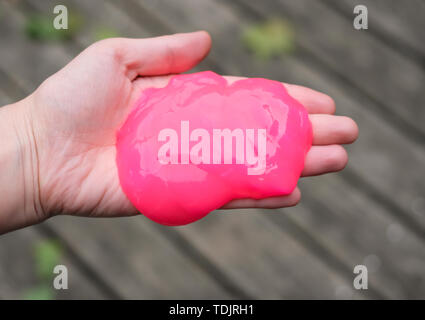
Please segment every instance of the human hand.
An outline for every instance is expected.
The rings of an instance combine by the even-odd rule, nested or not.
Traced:
[[[22,101],[15,109],[24,114],[14,117],[25,119],[17,122],[17,135],[23,147],[21,151],[26,191],[33,195],[24,198],[26,211],[23,216],[15,216],[12,228],[40,222],[53,215],[62,214],[97,217],[127,216],[138,213],[121,190],[116,165],[115,135],[118,128],[122,125],[142,90],[151,87],[164,87],[172,74],[183,72],[193,67],[208,54],[211,44],[210,36],[205,31],[146,39],[129,39],[119,38],[100,41],[85,50],[60,71],[50,77],[31,95]],[[354,142],[358,131],[356,124],[350,118],[333,116],[334,106],[332,99],[321,93],[296,85],[285,85],[289,93],[308,109],[313,127],[313,146],[307,156],[303,176],[317,175],[343,169],[347,162],[347,154],[340,144]],[[259,200],[241,199],[231,201],[225,208],[259,207],[272,208],[296,205],[300,198],[300,192],[298,188],[290,195]],[[229,82],[234,81],[235,77],[228,77]],[[0,231],[8,229],[0,226]],[[8,223],[0,220],[0,224]]]

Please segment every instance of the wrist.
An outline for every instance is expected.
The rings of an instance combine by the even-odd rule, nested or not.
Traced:
[[[38,171],[39,165],[37,144],[35,138],[34,129],[30,115],[30,110],[32,103],[32,97],[30,96],[23,100],[0,108],[0,183],[0,234],[12,230],[41,222],[47,218],[40,201],[40,196],[39,175]]]

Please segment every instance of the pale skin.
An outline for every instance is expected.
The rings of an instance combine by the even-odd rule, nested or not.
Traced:
[[[119,38],[104,40],[89,47],[62,69],[47,79],[31,95],[16,103],[0,108],[0,234],[27,226],[39,223],[55,215],[61,214],[92,217],[118,217],[138,214],[121,189],[115,163],[115,133],[123,123],[142,90],[149,87],[164,87],[172,75],[189,70],[202,60],[210,51],[211,39],[205,31],[192,33],[180,34],[147,39],[129,39]],[[358,137],[358,127],[351,118],[333,115],[335,108],[333,100],[325,94],[300,86],[284,84],[290,94],[307,108],[313,128],[313,145],[306,158],[302,177],[318,175],[341,170],[346,166],[348,159],[347,153],[341,145],[351,143]],[[241,199],[232,201],[223,208],[247,208],[251,207],[274,208],[294,206],[300,201],[301,193],[297,187],[290,195],[259,200]],[[236,81],[236,77],[228,77],[229,82]]]

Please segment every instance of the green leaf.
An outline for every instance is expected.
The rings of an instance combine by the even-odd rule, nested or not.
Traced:
[[[94,32],[94,40],[97,41],[109,38],[120,37],[120,35],[118,31],[114,29],[107,27],[98,27]]]
[[[58,41],[67,40],[71,38],[81,29],[83,22],[82,16],[74,12],[70,12],[68,16],[68,29],[55,29],[53,25],[54,15],[49,16],[37,14],[29,16],[26,22],[25,27],[25,33],[29,38],[44,41]]]
[[[25,300],[51,300],[54,298],[54,294],[52,289],[45,285],[41,285],[39,286],[28,290],[24,293],[23,298]]]
[[[51,279],[53,274],[53,270],[56,265],[60,264],[60,260],[62,256],[62,249],[60,245],[57,241],[53,240],[44,240],[37,243],[34,248],[34,254],[36,266],[36,271],[38,276],[42,279]]]
[[[293,29],[288,21],[281,19],[271,19],[259,24],[248,28],[243,34],[243,38],[242,38],[244,45],[258,57],[265,60],[283,54],[291,53],[295,48],[295,37]]]

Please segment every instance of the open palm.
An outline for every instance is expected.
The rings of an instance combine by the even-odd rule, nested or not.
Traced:
[[[91,216],[124,216],[138,213],[121,190],[115,160],[115,133],[124,122],[132,107],[144,88],[165,86],[171,74],[183,72],[193,67],[208,54],[211,44],[210,36],[205,31],[147,39],[109,39],[96,43],[85,50],[61,70],[46,80],[30,97],[32,104],[30,114],[32,133],[37,152],[37,166],[40,202],[45,215],[64,214]],[[300,86],[285,85],[291,95],[305,105],[309,112],[313,127],[313,146],[307,156],[303,176],[315,175],[340,170],[347,164],[347,154],[340,144],[353,142],[357,136],[357,126],[350,118],[333,116],[334,103],[328,96]],[[246,199],[233,200],[225,208],[248,207],[263,207],[270,208],[296,205],[300,198],[300,193],[297,188],[291,195],[260,200]],[[228,77],[229,82],[234,81],[235,77]]]

